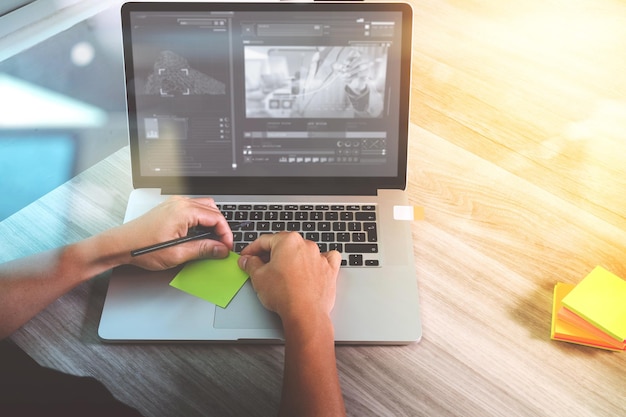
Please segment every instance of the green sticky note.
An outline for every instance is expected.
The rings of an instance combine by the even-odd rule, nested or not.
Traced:
[[[215,304],[223,308],[225,308],[243,285],[249,276],[239,268],[237,262],[239,255],[230,251],[229,257],[222,259],[215,259],[194,261],[187,264],[174,278],[170,283],[171,286]]]

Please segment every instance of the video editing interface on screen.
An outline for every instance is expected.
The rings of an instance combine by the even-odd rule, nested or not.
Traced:
[[[135,12],[131,14],[134,87],[142,176],[393,176],[397,173],[399,90],[400,67],[396,63],[400,61],[401,15],[395,12],[339,12],[327,13],[310,12],[178,12]]]

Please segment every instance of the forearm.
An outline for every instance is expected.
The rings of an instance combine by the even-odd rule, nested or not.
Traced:
[[[225,258],[232,247],[232,234],[226,221],[211,198],[190,199],[181,197],[172,197],[139,218],[75,244],[0,265],[0,338],[4,338],[42,310],[53,301],[77,285],[103,272],[123,264],[131,264],[150,270],[164,270],[198,258]],[[197,225],[213,227],[221,241],[202,239],[133,258],[130,254],[130,250],[185,236],[190,228]]]
[[[285,365],[280,415],[289,416],[342,416],[346,414],[337,371],[336,364],[333,327],[329,317],[323,316],[306,318],[306,323],[293,320],[284,324],[286,341],[285,346]]]
[[[114,240],[99,235],[89,239],[70,245],[13,261],[0,265],[0,340],[16,330],[59,297],[84,281],[117,265],[124,262],[124,254],[116,247]]]

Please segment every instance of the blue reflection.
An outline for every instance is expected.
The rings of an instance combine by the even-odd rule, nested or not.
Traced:
[[[76,149],[75,139],[70,136],[58,133],[40,133],[36,135],[24,135],[19,133],[9,134],[5,132],[0,136],[0,189],[3,195],[0,199],[0,221],[36,200],[71,178],[73,172]]]
[[[128,131],[126,113],[119,12],[119,7],[111,7],[58,33],[0,62],[0,152],[0,221],[34,201],[64,182],[128,144]]]

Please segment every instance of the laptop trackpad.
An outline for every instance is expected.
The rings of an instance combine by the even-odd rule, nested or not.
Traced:
[[[282,327],[279,316],[263,307],[258,298],[249,280],[248,280],[226,308],[216,307],[214,323],[215,328],[232,329],[281,329]]]

